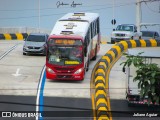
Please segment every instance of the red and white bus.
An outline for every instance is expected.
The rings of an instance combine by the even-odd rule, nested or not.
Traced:
[[[46,73],[47,79],[58,80],[83,80],[85,75],[85,71],[88,71],[89,65],[90,60],[96,60],[97,54],[100,48],[100,34],[99,19],[99,15],[96,13],[69,13],[65,15],[62,18],[57,21],[48,39],[47,47],[46,64]]]

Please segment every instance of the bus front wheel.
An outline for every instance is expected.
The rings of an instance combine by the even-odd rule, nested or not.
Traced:
[[[86,67],[86,71],[90,70],[89,69],[89,59],[88,59]]]

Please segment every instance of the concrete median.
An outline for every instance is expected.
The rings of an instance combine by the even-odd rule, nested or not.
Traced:
[[[28,33],[0,33],[0,40],[24,40],[28,35]]]
[[[98,61],[92,72],[91,85],[91,91],[92,103],[92,107],[94,115],[94,120],[104,120],[102,119],[108,120],[112,120],[111,107],[110,109],[109,86],[109,76],[111,69],[116,62],[117,62],[124,52],[128,50],[129,48],[144,47],[160,47],[160,40],[150,39],[152,40],[144,40],[140,39],[142,40],[136,40],[122,41],[116,44]]]

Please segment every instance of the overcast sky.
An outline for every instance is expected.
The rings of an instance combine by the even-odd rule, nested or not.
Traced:
[[[72,4],[73,0],[4,0],[0,0],[0,27],[33,27],[38,28],[38,20],[39,22],[38,15],[38,5],[39,1],[40,1],[40,28],[45,29],[51,30],[54,26],[56,20],[63,16],[65,13],[72,12],[77,12],[81,11],[88,12],[95,12],[100,14],[100,17],[101,31],[103,35],[110,35],[111,32],[113,27],[111,23],[112,18],[116,19],[116,25],[125,23],[126,24],[135,24],[136,22],[136,0],[113,0],[100,0],[75,0],[73,1],[76,3],[81,3],[83,4],[74,8],[70,6],[61,6],[57,9],[56,3],[59,1],[65,3]],[[160,23],[160,2],[150,2],[144,3],[143,1],[142,6],[142,22],[149,23]],[[155,26],[157,27],[148,27],[147,29],[160,31],[160,26]],[[114,10],[113,8],[114,5]],[[145,29],[147,28],[142,28]]]

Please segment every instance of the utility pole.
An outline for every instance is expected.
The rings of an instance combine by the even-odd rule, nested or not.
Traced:
[[[141,28],[141,19],[142,21],[141,15],[142,17],[141,12],[141,0],[137,0],[136,5],[136,21],[137,31],[140,32]]]

